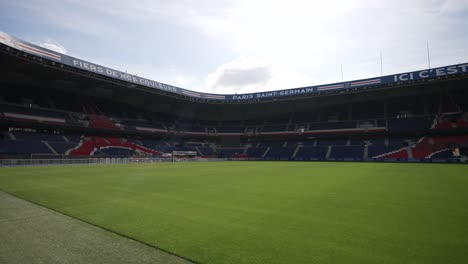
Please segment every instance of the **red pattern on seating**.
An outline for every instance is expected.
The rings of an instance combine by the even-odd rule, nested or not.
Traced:
[[[450,121],[442,119],[437,119],[436,126],[435,124],[434,128],[439,128],[448,129],[453,128],[452,125],[452,123]]]
[[[130,142],[126,142],[119,138],[112,138],[106,139],[102,137],[91,137],[81,141],[77,148],[68,151],[68,155],[73,156],[91,156],[95,149],[98,149],[104,147],[120,147],[129,148],[143,152],[151,155],[160,156],[161,153],[134,143]]]
[[[461,135],[459,136],[444,136],[424,137],[419,140],[411,149],[413,158],[418,159],[428,158],[435,153],[442,150],[450,148],[453,144],[454,145],[468,144],[468,135]],[[405,148],[398,151],[381,156],[381,158],[386,159],[404,159],[408,158],[407,148]],[[434,127],[431,129],[441,129],[439,128],[449,129],[453,128],[452,123],[448,120],[436,117]],[[458,127],[465,125],[468,126],[468,122],[464,119],[460,118],[457,122]]]
[[[120,130],[120,128],[113,123],[110,119],[103,115],[88,114],[89,120],[89,127],[94,128],[105,128],[109,129]]]
[[[451,96],[442,96],[440,101],[439,108],[439,114],[448,113],[455,113],[460,112],[460,108],[455,102]]]
[[[468,126],[468,120],[464,119],[465,118],[461,118],[457,120],[457,127],[462,128],[467,128]]]
[[[419,159],[428,157],[434,153],[440,151],[444,149],[450,148],[451,145],[468,144],[468,135],[461,135],[459,136],[436,136],[432,137],[433,144],[430,144],[428,137],[425,137],[412,148],[413,157]]]

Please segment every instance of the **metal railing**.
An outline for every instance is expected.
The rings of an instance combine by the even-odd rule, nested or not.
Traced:
[[[172,158],[150,157],[94,157],[90,158],[86,157],[78,158],[56,158],[52,159],[48,158],[39,158],[16,158],[0,159],[0,167],[27,166],[42,166],[65,165],[86,165],[99,164],[103,165],[108,164],[125,164],[148,163],[178,162],[200,162],[215,161],[238,160],[247,160],[245,159],[238,159],[216,158],[202,158],[198,157],[194,159],[181,159],[173,160]]]
[[[122,164],[145,163],[150,163],[171,162],[171,159],[155,158],[151,157],[145,158],[138,158],[128,157],[126,158],[77,158],[73,159],[69,158],[65,159],[0,159],[0,167],[17,166],[39,166],[62,165],[72,165],[111,164]]]

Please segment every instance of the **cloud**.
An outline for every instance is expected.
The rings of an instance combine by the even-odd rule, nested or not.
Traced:
[[[441,11],[444,13],[453,13],[466,11],[467,8],[468,10],[468,2],[464,0],[439,0],[439,3],[441,3]]]
[[[269,90],[276,90],[299,87],[309,85],[314,81],[313,77],[306,74],[294,67],[294,65],[268,63],[259,59],[248,58],[243,56],[236,59],[218,66],[215,71],[208,75],[203,86],[198,88],[192,87],[199,91],[208,91],[216,93],[248,93]]]
[[[118,58],[120,68],[127,68],[148,78],[194,90],[228,93],[283,89],[341,81],[340,61],[343,65],[344,81],[380,75],[380,54],[383,55],[383,74],[416,70],[427,65],[426,41],[430,43],[432,67],[468,61],[468,38],[465,32],[468,25],[468,0],[383,0],[379,1],[363,0],[329,0],[325,1],[309,0],[273,1],[265,0],[179,0],[175,1],[153,0],[140,0],[137,5],[125,0],[106,0],[98,1],[89,6],[86,1],[74,0],[26,0],[21,1],[9,1],[8,6],[16,5],[38,15],[32,21],[43,21],[72,33],[78,38],[73,44],[73,53],[78,45],[92,47],[81,55],[95,59],[96,55],[103,56],[103,62],[108,58]],[[125,49],[132,49],[132,56],[126,55]],[[99,43],[96,47],[89,43]]]
[[[253,59],[248,59],[244,57],[241,57],[229,62],[219,65],[216,70],[207,77],[206,82],[207,86],[214,92],[220,93],[229,92],[238,92],[248,90],[253,90],[264,87],[269,82],[272,77],[272,72],[271,65],[269,65]]]
[[[56,42],[51,40],[47,40],[47,41],[40,43],[39,42],[39,46],[62,54],[67,54],[67,50],[66,49],[63,45],[59,44]]]

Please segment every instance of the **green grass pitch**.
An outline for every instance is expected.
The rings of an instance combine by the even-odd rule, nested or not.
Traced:
[[[214,162],[210,163],[186,163],[86,166],[0,168],[0,189],[71,216],[133,238],[201,263],[418,263],[424,264],[437,263],[465,263],[468,259],[468,165],[355,163],[277,162]]]

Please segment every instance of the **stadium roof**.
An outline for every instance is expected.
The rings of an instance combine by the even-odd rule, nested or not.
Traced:
[[[139,89],[152,90],[170,96],[186,98],[193,100],[220,103],[240,103],[264,101],[273,101],[290,99],[295,98],[304,98],[323,94],[344,93],[373,90],[397,86],[404,84],[409,84],[428,81],[437,79],[458,78],[462,76],[464,78],[468,76],[468,63],[447,66],[410,72],[344,82],[280,90],[255,93],[241,94],[214,94],[197,92],[151,80],[103,66],[49,50],[16,38],[6,33],[0,32],[0,42],[5,45],[4,49],[8,52],[21,52],[25,56],[31,55],[34,58],[38,58],[40,62],[47,63],[55,67],[71,69],[95,78],[110,80],[121,83],[125,83],[127,87]]]

